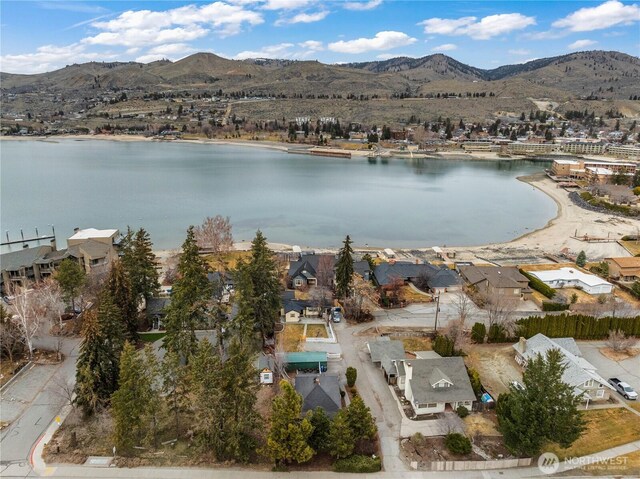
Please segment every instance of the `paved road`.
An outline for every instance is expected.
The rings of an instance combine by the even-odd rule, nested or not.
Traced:
[[[75,339],[64,339],[62,345],[62,351],[66,359],[58,365],[36,365],[20,377],[2,392],[1,401],[2,416],[12,421],[10,426],[0,433],[0,476],[5,477],[3,468],[11,464],[28,464],[29,455],[33,446],[54,419],[65,402],[58,384],[58,378],[73,381],[75,377],[75,365],[79,340]],[[34,343],[37,348],[52,349],[56,338],[44,337]]]

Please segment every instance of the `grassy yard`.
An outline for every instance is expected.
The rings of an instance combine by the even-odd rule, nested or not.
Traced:
[[[166,335],[166,332],[155,332],[151,333],[140,333],[139,335],[140,341],[144,342],[145,343],[152,343],[162,338]]]
[[[632,256],[640,255],[640,242],[633,240],[635,241],[622,241],[622,240],[618,242],[631,254]]]
[[[409,337],[399,336],[391,336],[391,339],[395,340],[399,340],[403,342],[404,347],[405,351],[427,351],[432,350],[431,338],[429,337],[413,336]]]
[[[239,260],[243,259],[247,261],[251,253],[248,251],[232,251],[219,257],[212,255],[208,255],[204,257],[206,262],[216,271],[229,271],[235,269]]]
[[[626,409],[620,408],[593,410],[582,412],[588,424],[582,435],[573,445],[565,450],[556,444],[548,445],[544,450],[557,454],[561,460],[568,457],[579,457],[625,444],[640,439],[640,418]]]
[[[417,292],[408,285],[404,285],[400,290],[399,297],[404,301],[408,303],[418,303],[431,302],[432,300],[431,295]]]
[[[310,338],[328,338],[328,334],[326,328],[323,324],[308,324],[307,329],[306,336]]]
[[[640,476],[640,451],[631,453],[615,458],[615,462],[609,463],[600,463],[592,464],[581,468],[578,470],[587,474],[587,475],[600,476],[604,475],[609,476],[617,476],[636,477]],[[576,471],[570,471],[571,475],[575,475]]]
[[[294,352],[301,351],[302,340],[304,329],[304,325],[298,324],[286,324],[284,330],[281,334],[282,347],[285,352]]]

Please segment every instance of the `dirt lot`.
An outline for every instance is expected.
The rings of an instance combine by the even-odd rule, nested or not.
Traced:
[[[463,419],[466,427],[466,432],[468,436],[472,438],[476,436],[502,436],[498,430],[498,422],[495,410],[490,410],[482,413],[477,413],[471,414]]]
[[[302,350],[302,339],[304,331],[304,325],[300,324],[290,324],[285,325],[283,332],[278,334],[278,338],[280,350],[286,352],[296,352]]]
[[[409,352],[420,351],[428,351],[432,350],[432,341],[430,337],[416,336],[389,336],[393,340],[399,340],[403,342],[404,347],[405,351]]]
[[[469,367],[476,369],[480,375],[482,383],[485,388],[496,400],[500,393],[508,392],[509,388],[509,383],[514,380],[521,381],[522,377],[522,371],[515,361],[513,346],[510,343],[506,344],[474,344],[469,347],[468,355],[465,359],[465,364]]]

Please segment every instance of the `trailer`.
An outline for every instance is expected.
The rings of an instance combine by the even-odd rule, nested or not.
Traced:
[[[325,372],[327,371],[327,352],[293,352],[291,353],[286,353],[285,360],[285,367],[286,371],[302,371]]]

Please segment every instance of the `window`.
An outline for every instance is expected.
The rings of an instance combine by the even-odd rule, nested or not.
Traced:
[[[591,379],[589,380],[584,383],[585,387],[593,387],[594,385],[594,381],[595,380]]]
[[[437,407],[437,403],[428,403],[427,406],[427,408],[435,408]]]
[[[601,398],[605,397],[604,396],[604,389],[599,389],[596,394],[596,397]]]

